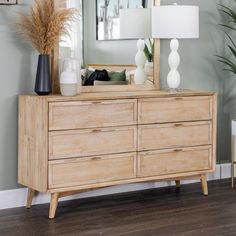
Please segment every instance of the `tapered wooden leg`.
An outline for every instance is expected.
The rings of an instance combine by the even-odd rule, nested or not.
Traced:
[[[28,188],[28,192],[26,206],[27,209],[30,209],[32,205],[33,198],[35,194],[36,191],[30,188]]]
[[[176,180],[175,182],[176,184],[176,188],[180,188],[181,187],[180,180]]]
[[[49,219],[53,219],[55,218],[56,210],[58,205],[59,193],[55,193],[51,194],[50,210],[49,211]]]
[[[208,196],[208,190],[207,179],[206,175],[201,175],[201,181],[203,194],[206,196]]]

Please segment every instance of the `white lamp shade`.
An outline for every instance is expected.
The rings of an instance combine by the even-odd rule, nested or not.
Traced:
[[[151,30],[151,9],[147,8],[136,8],[134,9],[121,9],[120,12],[120,38],[127,39],[142,39],[151,38],[152,35]]]
[[[199,38],[199,6],[188,6],[172,5],[167,6],[156,6],[152,8],[152,38],[163,38],[167,39],[178,38],[178,39],[185,38]]]

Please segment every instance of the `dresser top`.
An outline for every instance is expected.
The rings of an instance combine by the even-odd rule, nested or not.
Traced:
[[[76,96],[71,97],[67,97],[60,95],[39,96],[35,94],[28,94],[20,95],[20,97],[25,96],[32,97],[36,97],[41,99],[45,99],[50,102],[63,101],[70,101],[97,100],[122,99],[143,98],[155,98],[168,97],[199,96],[211,96],[215,94],[215,92],[200,91],[188,90],[184,90],[176,92],[171,92],[168,90],[153,90],[151,91],[139,91],[109,92],[85,93],[82,93]]]

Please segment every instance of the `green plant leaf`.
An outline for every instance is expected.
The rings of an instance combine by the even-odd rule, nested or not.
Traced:
[[[233,70],[229,69],[223,69],[223,71],[227,71],[231,72],[235,74],[235,72]]]
[[[227,28],[231,29],[235,31],[236,31],[236,29],[234,27],[227,25],[223,24],[219,24],[219,25],[224,27]]]
[[[225,33],[235,48],[236,48],[236,45],[229,34],[226,32]],[[236,0],[235,0],[235,1],[236,1]]]
[[[222,56],[216,55],[216,57],[220,58],[220,59],[225,61],[230,64],[236,68],[236,65],[231,61],[227,58]]]
[[[144,53],[146,57],[146,58],[150,63],[152,60],[152,55],[149,50],[147,44],[145,44]]]
[[[229,45],[228,46],[230,50],[234,56],[235,58],[236,56],[236,50]]]
[[[223,11],[232,18],[232,19],[236,21],[236,14],[233,10],[228,7],[225,6],[221,4],[218,4],[219,6],[227,10],[219,9],[222,11]]]
[[[234,71],[232,72],[236,74],[236,66],[233,62],[226,58],[218,55],[215,56],[219,58],[220,59],[216,60],[230,67],[230,69],[231,69]]]

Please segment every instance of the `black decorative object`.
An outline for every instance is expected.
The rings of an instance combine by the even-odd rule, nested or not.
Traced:
[[[0,0],[0,5],[14,5],[18,4],[18,1],[16,0]]]
[[[37,72],[36,76],[35,89],[34,91],[39,95],[49,95],[52,91],[51,79],[50,74],[50,64],[49,55],[39,55],[38,62]]]

